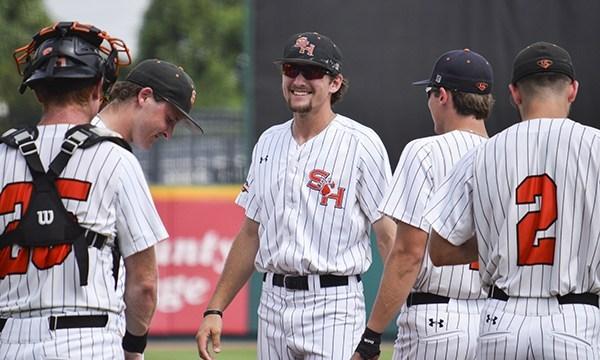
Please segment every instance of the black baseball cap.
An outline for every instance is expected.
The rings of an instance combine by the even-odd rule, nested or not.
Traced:
[[[469,49],[449,51],[440,56],[434,65],[430,79],[414,82],[413,85],[420,85],[436,87],[443,87],[449,90],[454,90],[462,92],[480,94],[487,94],[491,93],[493,82],[493,72],[490,63],[481,55]]]
[[[512,82],[513,84],[527,76],[539,73],[556,73],[563,74],[574,80],[575,73],[571,58],[568,52],[564,49],[555,44],[546,42],[537,42],[528,46],[519,52],[514,59],[513,68],[513,73]]]
[[[306,32],[293,35],[288,40],[284,48],[283,57],[275,60],[275,64],[290,63],[314,65],[324,68],[334,75],[341,73],[342,67],[342,55],[341,51],[330,38],[316,32]]]
[[[191,117],[190,112],[195,101],[196,95],[194,84],[190,76],[186,74],[182,68],[171,63],[157,59],[149,59],[141,62],[128,74],[125,80],[136,84],[143,87],[148,87],[152,88],[155,94],[169,103],[180,111],[188,121],[192,129],[199,129],[203,134],[203,130],[197,121]]]

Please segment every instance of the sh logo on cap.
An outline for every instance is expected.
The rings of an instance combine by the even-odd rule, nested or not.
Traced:
[[[332,40],[325,36],[316,32],[307,32],[296,34],[289,38],[284,48],[283,57],[275,60],[276,65],[286,63],[312,65],[321,67],[325,69],[333,75],[340,74],[342,69],[342,54],[340,50]]]

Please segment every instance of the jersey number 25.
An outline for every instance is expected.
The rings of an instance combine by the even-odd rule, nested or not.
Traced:
[[[538,211],[530,211],[517,223],[518,259],[518,266],[544,265],[553,265],[556,237],[551,237],[539,238],[536,243],[537,232],[546,230],[557,220],[557,208],[556,185],[553,180],[546,174],[542,175],[530,176],[523,180],[516,190],[516,204],[521,205],[532,204],[536,202],[536,197],[540,197],[540,207]]]
[[[0,249],[0,278],[4,278],[6,275],[26,273],[29,261],[29,254],[31,250],[31,261],[38,269],[42,270],[47,269],[62,263],[71,251],[71,244],[63,244],[50,247],[36,247],[32,249],[24,248],[20,248],[17,254],[13,254],[13,246],[7,246]],[[0,215],[13,214],[16,210],[17,204],[20,204],[22,217],[28,207],[33,188],[33,184],[29,182],[19,182],[9,184],[4,188],[0,194]],[[90,183],[71,179],[56,179],[56,187],[61,198],[80,201],[86,201],[88,196],[91,185]],[[5,231],[11,231],[17,227],[19,220],[14,220],[7,224]]]

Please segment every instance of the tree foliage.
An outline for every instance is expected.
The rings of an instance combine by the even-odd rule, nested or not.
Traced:
[[[0,103],[8,105],[9,112],[6,117],[0,117],[0,132],[17,125],[35,124],[38,120],[41,113],[41,108],[34,95],[28,90],[23,94],[18,93],[18,88],[21,82],[21,77],[18,73],[12,55],[15,49],[28,43],[34,34],[42,28],[51,24],[50,20],[43,5],[42,0],[0,0],[0,33],[3,39],[0,43],[0,84]]]
[[[152,0],[145,14],[139,42],[140,52],[134,55],[137,61],[148,58],[159,58],[179,64],[194,79],[197,92],[197,105],[201,107],[238,109],[242,107],[243,96],[242,86],[244,6],[243,0],[174,0],[166,1]]]

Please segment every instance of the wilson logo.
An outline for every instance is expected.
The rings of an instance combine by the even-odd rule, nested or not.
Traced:
[[[53,223],[54,219],[54,214],[52,210],[44,210],[40,211],[37,211],[38,219],[38,223],[41,225],[49,225]]]

